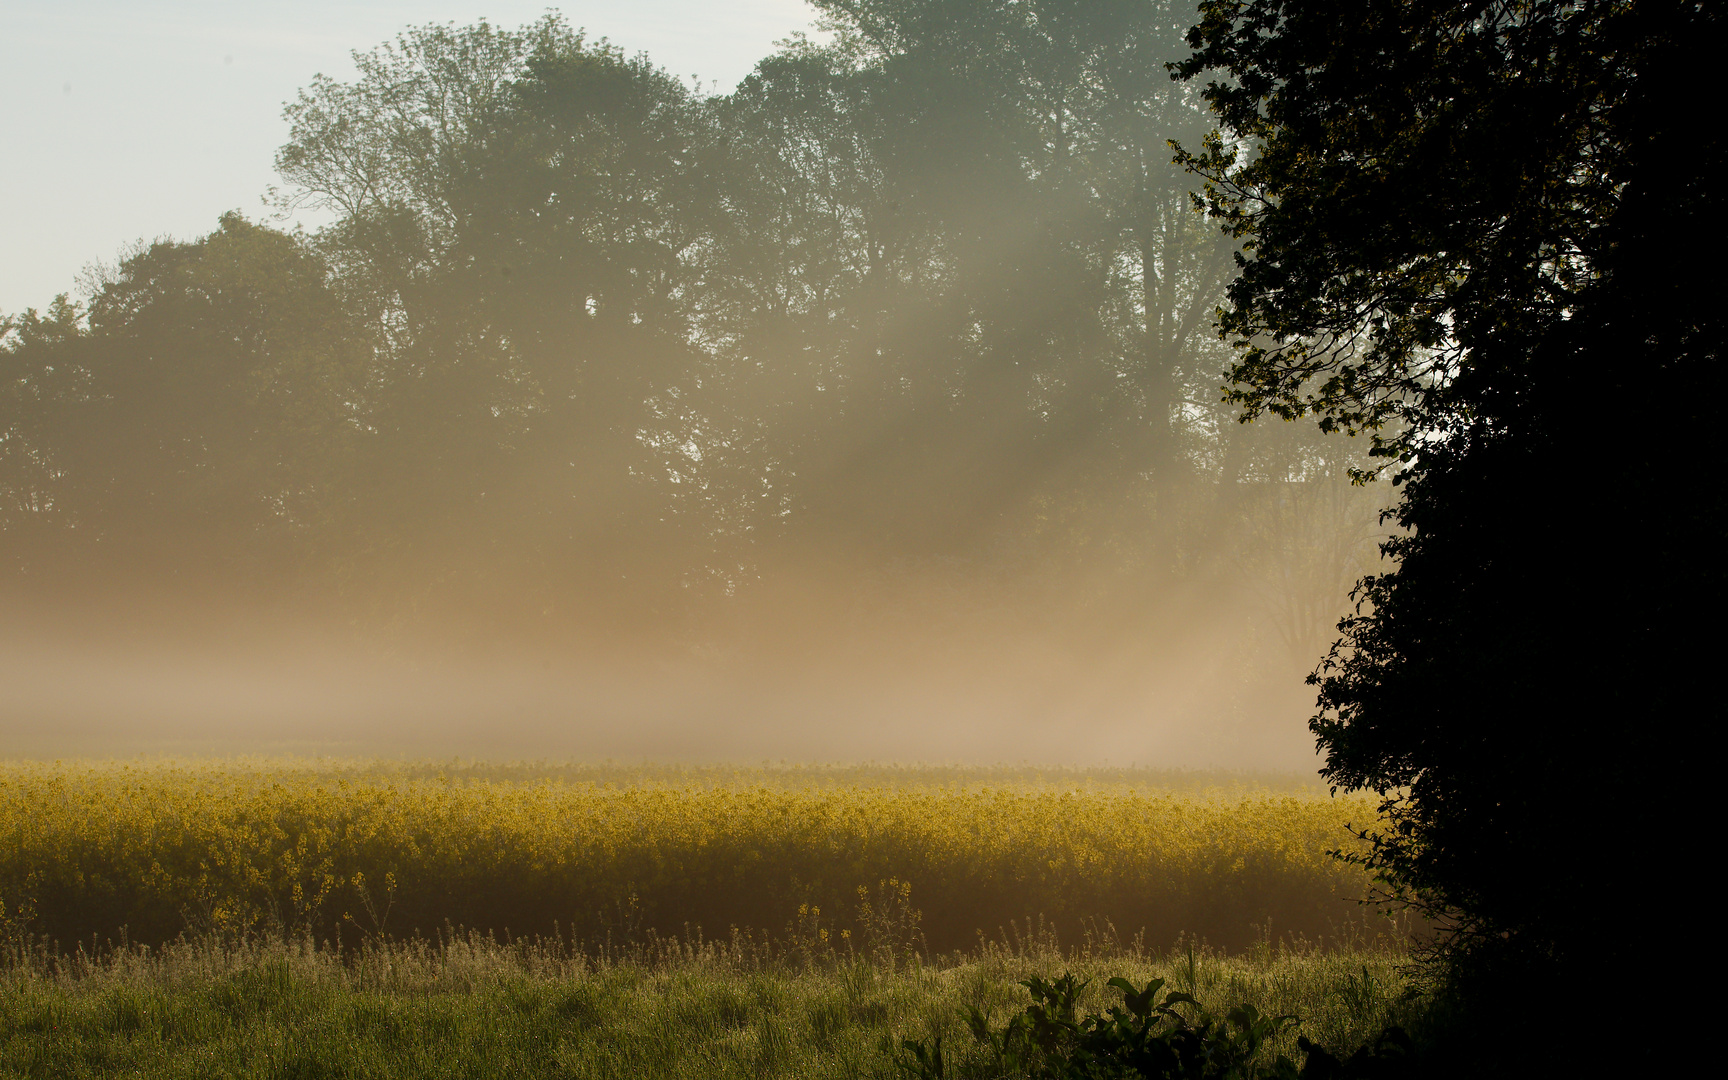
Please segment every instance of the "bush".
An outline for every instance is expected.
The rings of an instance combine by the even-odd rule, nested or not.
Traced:
[[[1172,1080],[1383,1080],[1416,1076],[1418,1063],[1411,1040],[1399,1027],[1389,1027],[1371,1044],[1342,1059],[1304,1037],[1297,1040],[1306,1060],[1300,1070],[1285,1054],[1266,1061],[1261,1052],[1277,1034],[1300,1021],[1293,1015],[1265,1016],[1250,1003],[1231,1008],[1221,1020],[1206,1011],[1191,995],[1175,990],[1158,997],[1166,982],[1156,978],[1138,990],[1125,978],[1111,978],[1108,985],[1121,991],[1124,1004],[1099,1015],[1079,1016],[1076,999],[1087,984],[1068,973],[1051,982],[1035,976],[1023,982],[1033,1002],[998,1030],[987,1013],[968,1008],[967,1021],[978,1051],[957,1061],[945,1056],[940,1036],[931,1043],[906,1039],[899,1065],[903,1074],[916,1080],[944,1080],[948,1077],[1026,1077],[1030,1080],[1102,1080],[1106,1078]]]

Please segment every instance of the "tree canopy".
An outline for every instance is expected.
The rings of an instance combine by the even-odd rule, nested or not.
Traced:
[[[760,647],[791,672],[808,650],[905,657],[904,667],[1033,666],[1126,719],[1153,710],[1257,754],[1256,733],[1299,708],[1289,677],[1321,652],[1350,582],[1372,565],[1382,490],[1348,483],[1364,446],[1284,422],[1243,426],[1219,396],[1229,352],[1209,326],[1232,270],[1229,239],[1194,208],[1166,141],[1201,139],[1214,122],[1197,88],[1168,78],[1193,12],[1168,0],[872,0],[821,5],[830,32],[785,43],[726,94],[710,94],[551,16],[525,27],[423,25],[359,56],[351,79],[316,78],[287,109],[277,213],[316,208],[327,223],[311,233],[228,214],[210,235],[131,248],[61,304],[6,320],[0,339],[0,593],[37,598],[34,610],[107,612],[131,593],[312,609],[333,634],[452,635],[478,650],[524,643],[565,656],[614,649],[720,657]],[[1298,733],[1276,759],[1305,754]]]
[[[161,573],[333,582],[381,610],[494,609],[500,619],[677,622],[669,613],[829,563],[827,582],[938,575],[1004,596],[1003,585],[1132,607],[1199,565],[1249,564],[1267,591],[1300,579],[1327,596],[1359,561],[1372,499],[1310,495],[1342,480],[1349,456],[1296,430],[1242,430],[1216,398],[1224,355],[1208,326],[1230,267],[1228,243],[1193,208],[1165,141],[1202,135],[1210,122],[1197,92],[1166,77],[1192,15],[1162,0],[1024,4],[844,1],[827,5],[828,41],[792,40],[728,94],[713,97],[550,16],[524,28],[427,26],[361,55],[351,82],[319,77],[288,108],[279,209],[320,208],[335,220],[314,234],[285,234],[230,214],[208,238],[143,246],[93,280],[85,301],[10,320],[5,455],[9,547],[35,569],[154,548]],[[1343,553],[1289,515],[1322,504],[1345,514]],[[1232,544],[1247,513],[1285,552]],[[1287,596],[1285,616],[1332,602]],[[1306,644],[1313,627],[1284,627]]]
[[[1392,814],[1371,855],[1393,884],[1453,924],[1455,958],[1505,974],[1510,962],[1565,980],[1625,957],[1624,910],[1600,896],[1604,861],[1650,850],[1667,810],[1653,794],[1676,761],[1658,730],[1687,730],[1712,665],[1703,633],[1722,600],[1723,487],[1682,464],[1703,459],[1723,385],[1722,267],[1696,247],[1713,230],[1712,190],[1726,163],[1720,132],[1688,121],[1686,105],[1711,98],[1710,67],[1723,42],[1720,6],[1675,0],[1436,3],[1207,0],[1179,76],[1217,72],[1205,92],[1227,129],[1181,157],[1208,181],[1204,202],[1244,244],[1221,327],[1237,344],[1232,396],[1250,412],[1316,416],[1325,428],[1370,432],[1403,486],[1392,571],[1365,579],[1341,640],[1313,678],[1321,690],[1314,730],[1336,785],[1381,791]]]

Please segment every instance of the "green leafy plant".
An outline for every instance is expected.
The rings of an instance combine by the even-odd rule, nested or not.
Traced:
[[[1108,985],[1122,991],[1124,1002],[1100,1015],[1080,1016],[1076,1001],[1087,983],[1067,973],[1051,982],[1036,976],[1025,981],[1033,1003],[996,1029],[988,1013],[970,1008],[967,1017],[970,1032],[985,1054],[958,1065],[945,1058],[940,1037],[929,1044],[907,1039],[899,1065],[905,1075],[923,1080],[966,1075],[1010,1075],[1052,1080],[1131,1077],[1236,1080],[1298,1077],[1296,1066],[1282,1054],[1267,1063],[1260,1054],[1268,1041],[1297,1020],[1292,1016],[1263,1016],[1250,1004],[1231,1009],[1221,1021],[1206,1012],[1190,994],[1172,990],[1159,996],[1165,980],[1153,980],[1140,989],[1124,978],[1111,979]],[[1188,1006],[1191,1016],[1178,1010]]]

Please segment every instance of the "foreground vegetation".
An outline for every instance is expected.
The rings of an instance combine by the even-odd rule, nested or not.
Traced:
[[[1398,952],[1357,944],[1325,952],[1261,945],[1236,958],[1188,945],[1161,953],[1089,942],[1065,953],[1047,930],[943,960],[777,949],[739,939],[697,947],[660,942],[599,960],[548,941],[504,943],[475,935],[391,943],[377,941],[345,955],[309,943],[204,940],[155,950],[117,949],[97,958],[12,948],[0,977],[0,1076],[283,1077],[867,1077],[895,1075],[908,1060],[903,1041],[947,1042],[950,1074],[985,1065],[967,1035],[963,1012],[972,1008],[1000,1019],[1029,1002],[1020,980],[1069,970],[1088,980],[1080,1002],[1092,1010],[1121,1002],[1106,980],[1123,975],[1139,985],[1158,977],[1216,1009],[1247,1003],[1266,1015],[1297,1014],[1302,1023],[1277,1034],[1266,1053],[1296,1056],[1299,1035],[1332,1046],[1357,1046],[1398,1016],[1401,987]]]
[[[1372,803],[1247,784],[1175,789],[1163,773],[889,769],[598,770],[254,761],[0,765],[0,915],[7,933],[99,948],[107,940],[157,945],[190,935],[288,935],[351,950],[367,936],[432,937],[454,927],[519,937],[557,937],[596,955],[650,941],[777,937],[822,946],[930,954],[970,949],[1016,920],[1040,918],[1073,941],[1086,925],[1128,941],[1170,942],[1183,933],[1235,951],[1264,936],[1319,943],[1353,917],[1370,883],[1361,870],[1327,855],[1373,819]]]

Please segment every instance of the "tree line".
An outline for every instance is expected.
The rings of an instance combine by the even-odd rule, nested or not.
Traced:
[[[208,237],[141,245],[85,281],[87,297],[8,319],[0,379],[0,536],[15,580],[192,580],[261,589],[314,585],[365,609],[487,611],[503,622],[670,626],[697,608],[783,587],[880,591],[884,581],[961,583],[1001,595],[1143,604],[1180,578],[1213,570],[1255,583],[1269,632],[1305,662],[1320,648],[1341,591],[1373,554],[1375,495],[1349,485],[1352,451],[1296,425],[1242,427],[1219,397],[1227,352],[1212,324],[1233,266],[1231,241],[1197,211],[1168,141],[1200,139],[1214,122],[1197,88],[1169,78],[1193,12],[1168,0],[1017,4],[832,0],[823,42],[794,36],[728,94],[714,95],[548,16],[525,28],[425,26],[361,55],[351,82],[319,76],[288,106],[278,210],[318,209],[331,221],[310,235],[228,213]]]

